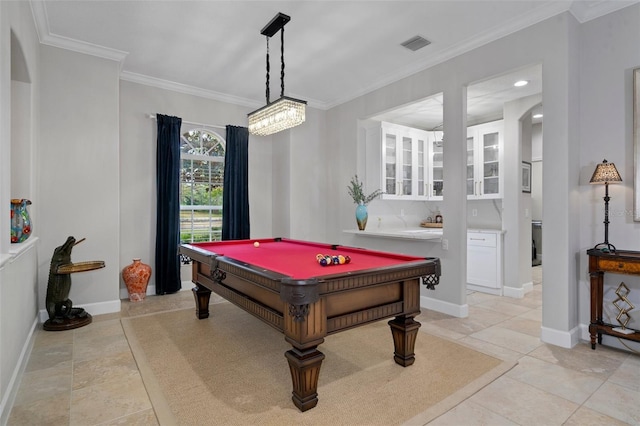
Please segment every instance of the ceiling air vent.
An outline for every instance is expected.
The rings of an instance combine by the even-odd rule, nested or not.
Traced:
[[[410,50],[415,51],[416,51],[432,43],[428,40],[418,35],[400,44],[404,47]]]

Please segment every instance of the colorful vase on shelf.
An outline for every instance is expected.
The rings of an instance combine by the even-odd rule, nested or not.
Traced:
[[[31,219],[27,207],[32,204],[30,200],[26,199],[11,199],[11,243],[22,243],[32,234],[32,228]]]
[[[129,300],[132,302],[137,302],[142,301],[145,299],[147,287],[151,274],[151,268],[149,265],[142,263],[140,258],[134,258],[133,263],[122,269],[122,276],[129,294]]]
[[[358,224],[358,228],[361,232],[365,230],[368,218],[368,214],[367,207],[365,204],[359,204],[356,208],[355,214],[357,223]]]

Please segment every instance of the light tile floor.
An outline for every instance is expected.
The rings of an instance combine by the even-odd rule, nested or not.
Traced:
[[[481,351],[506,360],[517,360],[519,364],[507,373],[431,423],[436,425],[607,425],[640,424],[640,356],[602,346],[593,351],[586,341],[569,350],[542,343],[539,339],[541,320],[541,266],[534,270],[534,289],[522,299],[514,299],[475,292],[468,295],[470,317],[462,319],[424,310],[418,319],[422,324],[421,331],[460,341]],[[54,425],[158,425],[156,418],[122,328],[119,318],[177,309],[194,308],[194,300],[190,290],[173,295],[148,297],[142,304],[123,301],[121,314],[95,316],[91,326],[63,332],[37,331],[34,346],[8,422],[9,426]]]

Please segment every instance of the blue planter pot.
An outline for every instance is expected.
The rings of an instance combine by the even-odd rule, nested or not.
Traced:
[[[356,210],[355,215],[359,230],[363,231],[366,227],[368,216],[367,206],[363,204],[359,204],[356,208]]]

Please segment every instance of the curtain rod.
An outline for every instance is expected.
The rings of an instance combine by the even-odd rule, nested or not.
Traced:
[[[192,122],[184,120],[182,120],[182,123],[198,126],[214,128],[221,129],[226,129],[226,126],[216,125],[206,124],[202,123]],[[156,114],[150,114],[149,113],[148,118],[156,120],[157,119]]]

